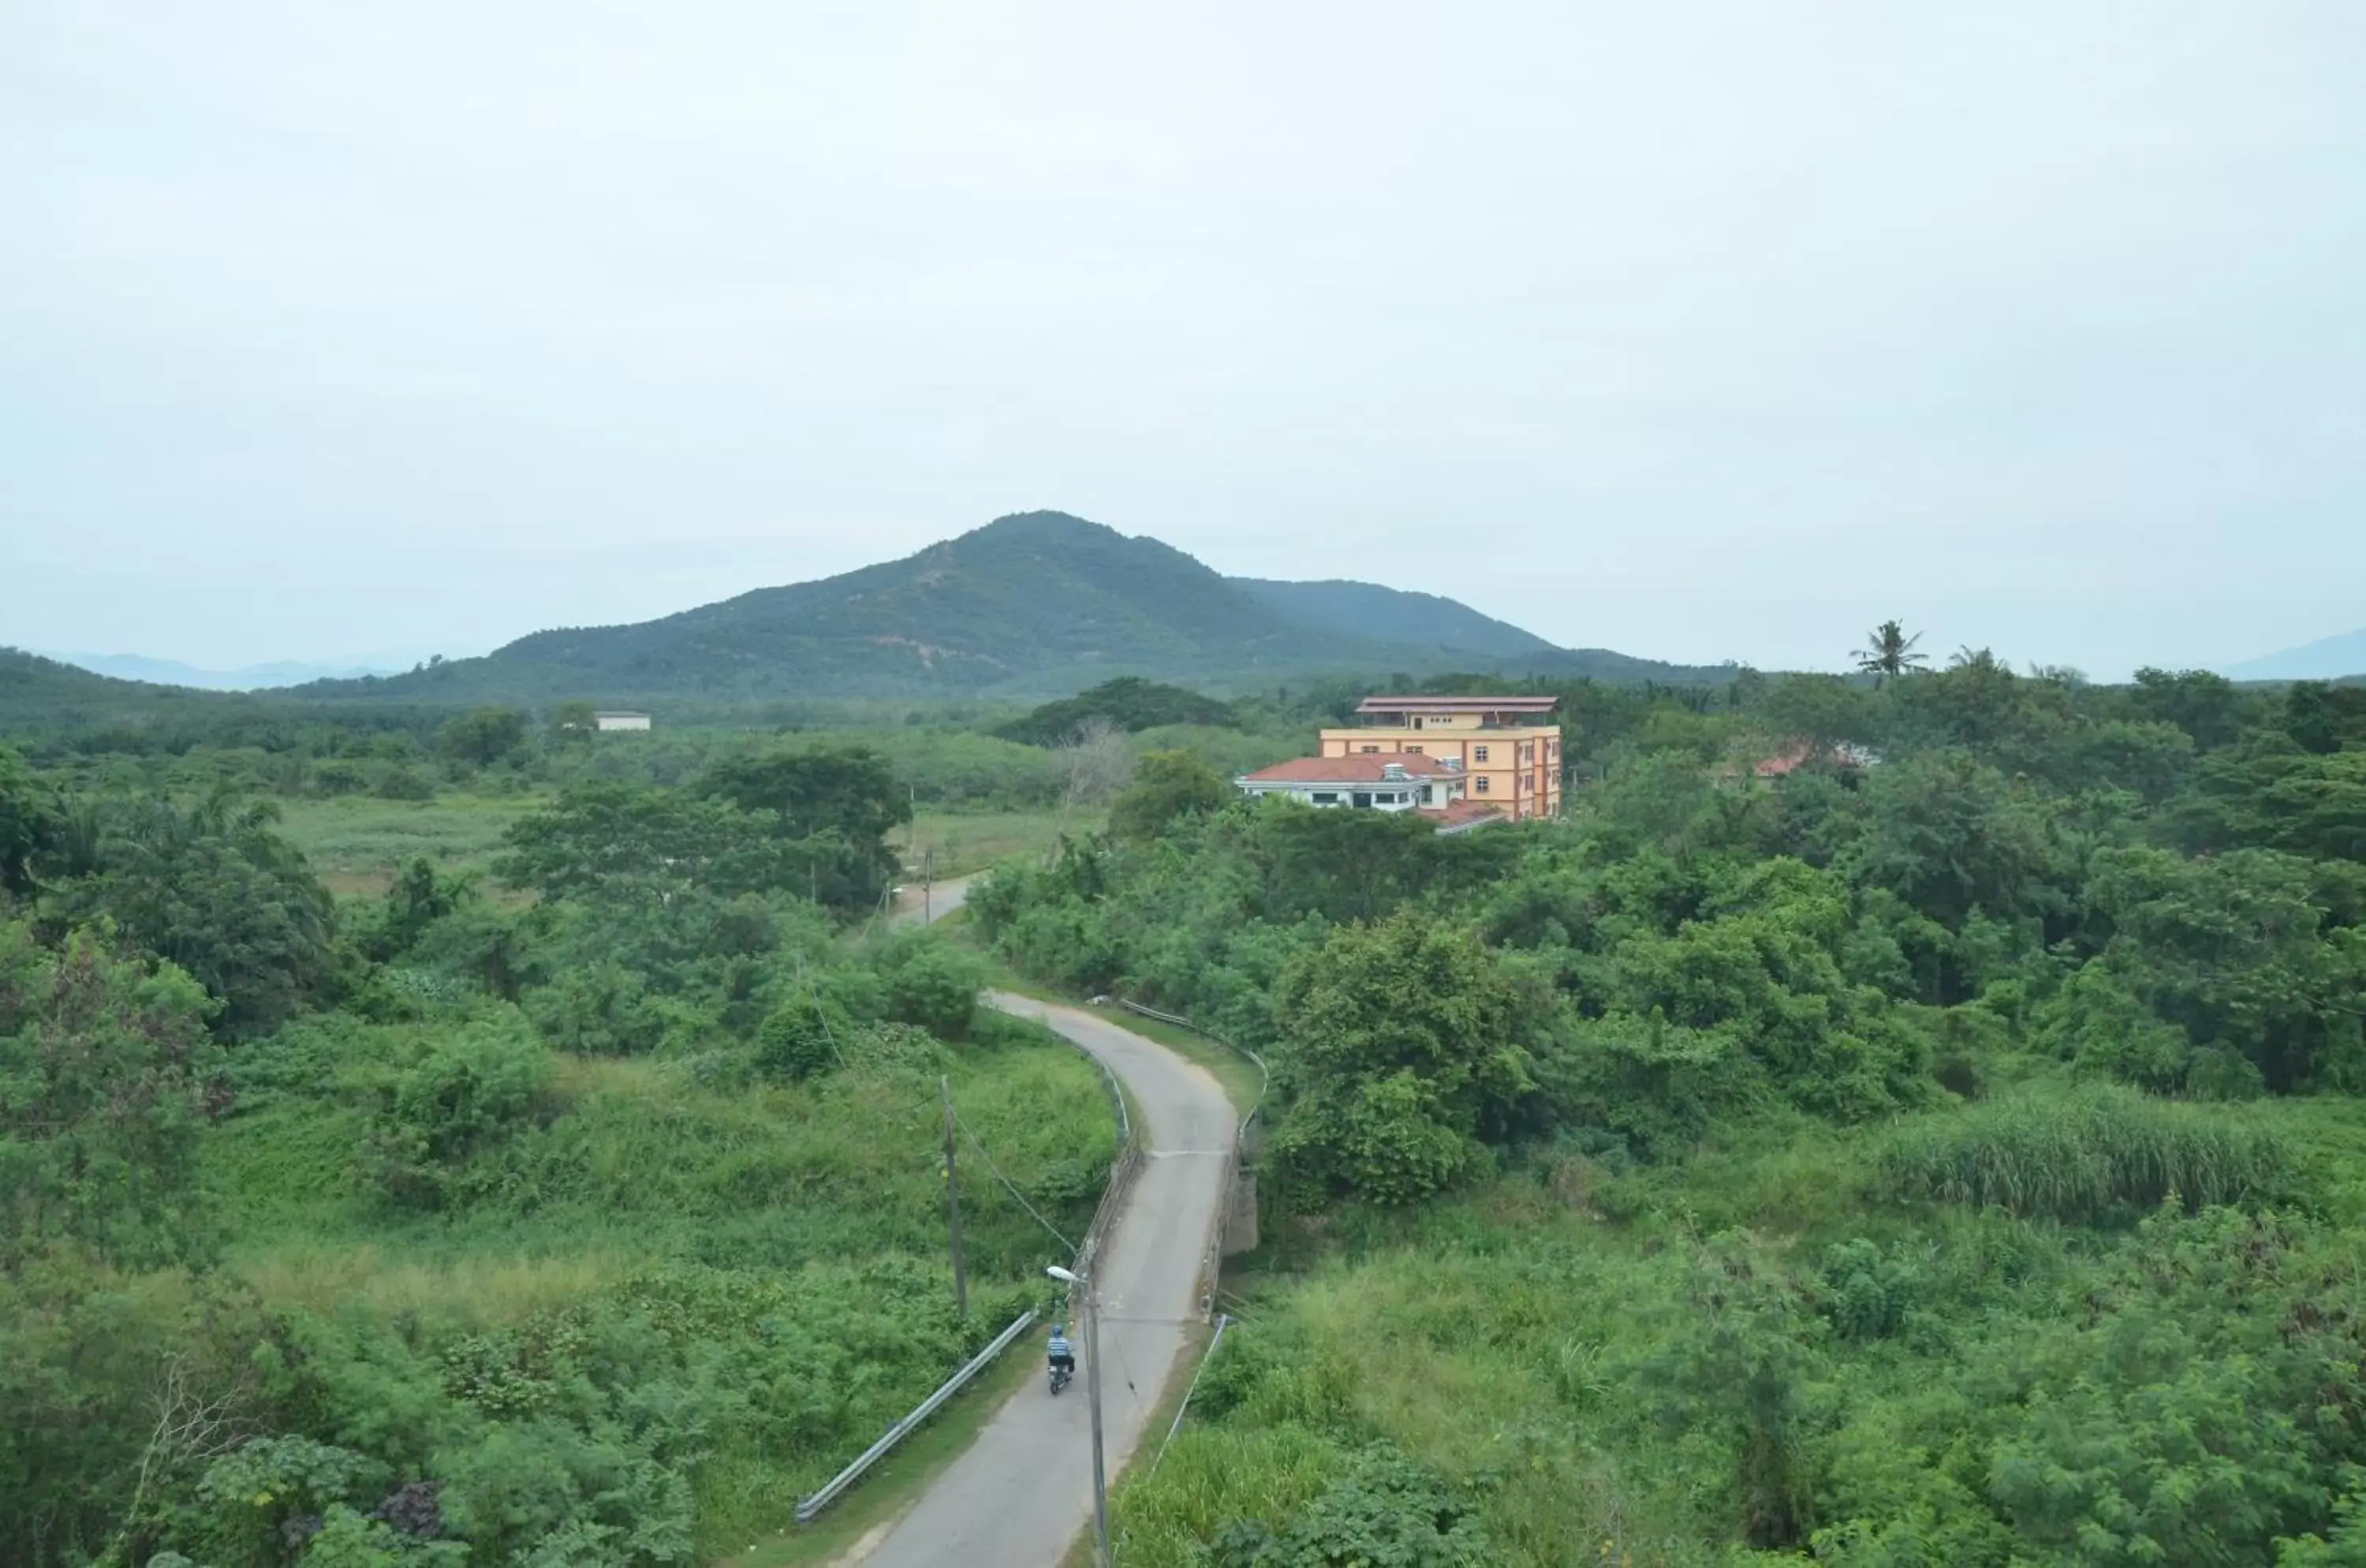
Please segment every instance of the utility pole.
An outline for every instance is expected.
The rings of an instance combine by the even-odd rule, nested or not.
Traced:
[[[1087,1380],[1087,1398],[1090,1403],[1096,1544],[1093,1568],[1113,1568],[1109,1539],[1098,1347],[1098,1315],[1094,1271],[1098,1237],[1088,1235],[1075,1271],[1056,1266],[1047,1267],[1046,1273],[1071,1285],[1075,1295],[1082,1296]]]
[[[941,1076],[941,1092],[942,1096],[950,1246],[958,1314],[965,1319],[967,1313],[966,1280],[962,1240],[956,1161],[956,1117],[947,1077]]]
[[[1095,1568],[1112,1568],[1109,1534],[1103,1436],[1102,1399],[1098,1347],[1098,1321],[1095,1254],[1098,1237],[1088,1237],[1085,1247],[1083,1292],[1085,1296],[1087,1356],[1087,1394],[1090,1401],[1096,1541]]]
[[[923,850],[924,920],[924,924],[932,923],[932,848]]]

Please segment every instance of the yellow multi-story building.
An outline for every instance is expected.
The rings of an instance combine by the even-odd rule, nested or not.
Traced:
[[[1408,752],[1458,761],[1468,781],[1466,798],[1474,804],[1492,804],[1514,820],[1559,815],[1561,804],[1561,730],[1552,720],[1559,700],[1549,696],[1421,696],[1373,695],[1359,704],[1356,727],[1321,729],[1321,754],[1328,758],[1386,752]]]

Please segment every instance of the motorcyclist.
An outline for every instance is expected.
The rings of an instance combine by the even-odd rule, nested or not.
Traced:
[[[1076,1358],[1064,1324],[1056,1324],[1053,1326],[1047,1345],[1047,1355],[1050,1367],[1054,1371],[1073,1377],[1076,1366]]]

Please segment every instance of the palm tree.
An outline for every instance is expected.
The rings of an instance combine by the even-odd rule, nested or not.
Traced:
[[[1928,657],[1915,650],[1922,634],[1907,635],[1900,621],[1894,618],[1882,623],[1869,634],[1865,647],[1855,654],[1859,671],[1874,674],[1876,689],[1887,680],[1902,676],[1928,662]]]

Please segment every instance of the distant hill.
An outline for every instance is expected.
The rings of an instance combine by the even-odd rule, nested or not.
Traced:
[[[1183,688],[1129,676],[1120,677],[1070,697],[1046,703],[995,731],[1000,738],[1047,748],[1063,742],[1091,718],[1106,719],[1118,728],[1132,732],[1172,725],[1234,726],[1236,715],[1229,705]]]
[[[1560,651],[1548,640],[1443,596],[1347,580],[1297,581],[1234,578],[1230,581],[1259,603],[1289,619],[1350,637],[1400,638],[1417,630],[1427,640],[1493,658],[1518,659]]]
[[[610,702],[801,697],[1058,696],[1122,675],[1238,690],[1283,676],[1482,671],[1686,682],[1726,673],[1559,649],[1448,600],[1354,583],[1243,585],[1169,546],[1055,512],[1014,514],[906,558],[816,581],[763,589],[647,623],[536,632],[479,659],[456,660],[382,680],[318,682],[296,690],[322,697],[385,696],[428,702],[585,697]],[[1388,609],[1359,628],[1362,608]]]
[[[203,669],[178,660],[130,654],[50,653],[45,657],[91,672],[133,682],[220,691],[271,690],[328,679],[349,679],[393,673],[400,665],[383,666],[355,662],[334,663],[278,661],[228,670]]]
[[[2366,627],[2347,634],[2338,635],[2230,667],[2224,672],[2236,680],[2332,680],[2366,674]]]
[[[73,728],[108,724],[149,724],[208,707],[222,700],[213,694],[169,685],[116,679],[17,649],[0,647],[0,730],[57,726]]]

